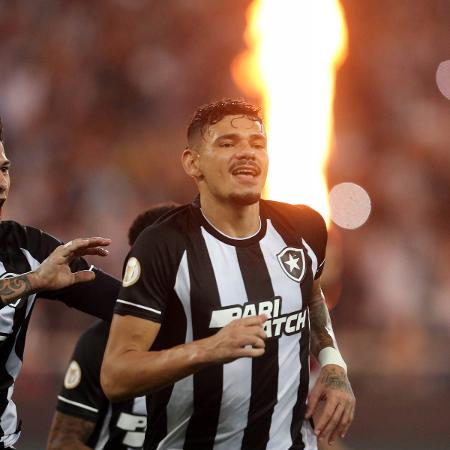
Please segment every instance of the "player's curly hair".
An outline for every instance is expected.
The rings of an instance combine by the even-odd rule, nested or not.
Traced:
[[[128,232],[128,241],[130,246],[132,246],[141,232],[146,228],[165,216],[176,208],[181,205],[175,203],[168,202],[155,205],[142,213],[138,215],[131,225]]]
[[[242,115],[252,120],[263,123],[263,120],[261,116],[261,108],[255,105],[249,103],[241,99],[224,99],[199,107],[196,111],[187,129],[187,137],[189,146],[192,147],[198,135],[202,136],[206,126],[217,123],[226,116],[231,115]]]

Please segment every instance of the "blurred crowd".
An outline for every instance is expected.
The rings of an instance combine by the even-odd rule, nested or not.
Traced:
[[[0,112],[5,128],[7,155],[12,161],[12,189],[4,217],[39,227],[65,240],[80,235],[103,235],[113,238],[111,257],[98,263],[118,277],[127,248],[126,229],[137,214],[154,203],[169,200],[189,202],[196,191],[179,166],[179,154],[185,143],[185,128],[195,107],[218,98],[243,95],[232,82],[229,65],[244,47],[245,11],[251,0],[212,1],[208,0],[17,0],[13,2],[0,1]],[[328,264],[329,294],[336,306],[333,313],[343,352],[355,374],[410,375],[450,378],[449,340],[450,328],[450,210],[449,206],[450,178],[450,102],[436,88],[435,75],[439,62],[450,59],[449,0],[342,0],[349,29],[349,55],[338,76],[335,107],[336,141],[328,167],[329,186],[349,180],[364,186],[372,200],[372,212],[367,224],[356,230],[331,229]],[[31,325],[25,379],[33,380],[37,397],[42,395],[43,385],[51,393],[65,366],[74,338],[89,320],[58,305],[39,305]],[[443,386],[448,400],[450,387],[448,382]],[[54,405],[53,399],[48,400],[49,411]],[[32,396],[33,383],[27,393]]]

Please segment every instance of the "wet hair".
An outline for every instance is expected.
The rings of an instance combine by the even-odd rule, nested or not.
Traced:
[[[1,119],[1,116],[0,118],[0,142],[3,143],[3,127]]]
[[[224,99],[199,107],[195,113],[193,118],[190,123],[187,130],[187,138],[189,147],[192,149],[198,136],[203,136],[206,127],[217,123],[222,120],[225,116],[232,115],[241,115],[258,122],[262,124],[263,120],[261,116],[261,108],[257,106],[240,99]]]
[[[156,205],[150,208],[137,216],[131,225],[128,232],[128,241],[130,246],[132,246],[141,232],[147,227],[151,225],[173,210],[179,206],[179,204],[167,202]]]

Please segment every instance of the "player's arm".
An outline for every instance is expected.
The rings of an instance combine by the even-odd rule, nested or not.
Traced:
[[[24,274],[9,278],[0,280],[0,298],[2,307],[14,301],[23,296],[32,294],[40,291],[61,289],[76,283],[89,281],[95,278],[95,274],[91,271],[86,270],[75,272],[71,271],[69,265],[74,258],[84,255],[93,255],[106,256],[109,252],[102,247],[109,245],[110,240],[98,237],[94,238],[76,239],[58,247],[44,260],[36,270]]]
[[[69,415],[56,411],[54,415],[49,435],[47,446],[47,450],[92,450],[85,443],[94,430],[96,423],[85,419]]]
[[[313,289],[309,305],[309,309],[311,332],[311,352],[319,361],[322,367],[317,381],[308,398],[308,408],[306,414],[307,419],[313,415],[320,400],[325,400],[325,405],[322,412],[318,416],[315,425],[315,432],[319,438],[327,439],[330,444],[338,435],[344,437],[354,417],[355,399],[347,376],[346,365],[339,352],[332,326],[330,316],[320,284],[319,278],[313,282]]]
[[[235,320],[212,336],[168,349],[159,351],[148,351],[156,338],[160,328],[158,323],[129,315],[121,315],[115,314],[111,326],[109,338],[104,357],[101,373],[101,383],[104,391],[111,401],[118,401],[144,394],[171,384],[211,364],[226,363],[242,357],[256,357],[264,354],[265,344],[265,335],[262,325],[267,318],[264,315]]]

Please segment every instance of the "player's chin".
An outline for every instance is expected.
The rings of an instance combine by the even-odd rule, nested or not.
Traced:
[[[261,192],[259,191],[247,191],[245,192],[240,192],[232,193],[230,196],[230,200],[235,204],[241,206],[248,206],[256,203],[260,200],[261,196]]]

